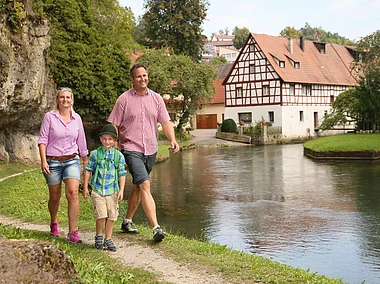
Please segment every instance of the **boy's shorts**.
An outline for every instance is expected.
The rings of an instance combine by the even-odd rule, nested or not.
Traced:
[[[64,161],[54,160],[47,158],[47,162],[49,166],[50,175],[44,173],[45,180],[49,186],[60,184],[63,180],[71,178],[71,179],[75,179],[80,180],[80,159],[78,155],[71,159]]]
[[[132,176],[133,184],[139,185],[145,181],[150,179],[149,175],[152,170],[154,163],[156,159],[156,153],[149,155],[145,155],[142,153],[131,151],[124,151],[123,149],[122,154],[124,155],[125,159],[128,169]]]
[[[94,214],[96,220],[106,218],[112,221],[116,221],[118,217],[119,213],[118,200],[118,193],[115,193],[111,195],[107,196],[103,196],[98,194],[93,191],[92,190],[91,197],[93,202]]]

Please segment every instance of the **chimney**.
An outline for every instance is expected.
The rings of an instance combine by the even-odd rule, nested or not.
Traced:
[[[294,39],[290,38],[288,40],[288,49],[291,55],[292,53],[293,55],[293,40]]]
[[[304,41],[304,37],[302,36],[300,36],[300,47],[303,52],[305,51]]]

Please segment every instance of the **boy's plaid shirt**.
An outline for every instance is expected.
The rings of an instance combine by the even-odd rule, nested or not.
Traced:
[[[92,177],[90,183],[93,191],[100,195],[105,196],[111,195],[118,192],[117,187],[118,180],[116,180],[116,168],[114,163],[114,159],[115,151],[119,151],[113,147],[109,150],[105,150],[102,146],[103,152],[103,161],[100,162],[98,170],[98,174],[96,182],[94,179],[94,175],[95,169],[97,165],[97,149],[91,151],[86,169],[88,171],[92,172]],[[123,154],[119,152],[119,158],[118,177],[126,175],[125,164],[125,160]]]

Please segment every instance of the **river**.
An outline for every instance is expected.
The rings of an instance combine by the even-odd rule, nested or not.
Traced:
[[[206,239],[232,248],[272,259],[276,261],[331,277],[340,278],[347,283],[380,283],[380,161],[315,161],[303,155],[302,144],[273,146],[203,148],[185,151],[173,156],[167,161],[155,165],[151,175],[152,185],[152,193],[156,201],[158,218],[166,230],[193,238]],[[135,223],[147,222],[141,206],[134,219]]]

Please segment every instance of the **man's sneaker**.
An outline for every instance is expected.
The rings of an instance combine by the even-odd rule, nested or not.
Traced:
[[[69,242],[76,243],[82,243],[82,242],[78,235],[78,230],[74,230],[76,231],[73,231],[67,235],[67,239]]]
[[[50,234],[55,237],[59,237],[60,235],[59,227],[58,226],[58,222],[54,222],[50,224]]]
[[[156,242],[161,242],[164,238],[164,233],[162,229],[159,226],[154,229],[153,230],[153,237]]]
[[[128,221],[124,220],[121,225],[121,230],[125,233],[135,234],[139,234],[139,230],[137,229],[132,221]]]
[[[116,248],[112,240],[113,239],[106,239],[104,242],[104,250],[115,251],[116,251]]]
[[[96,235],[95,238],[95,248],[99,250],[103,250],[103,236],[101,235]]]

